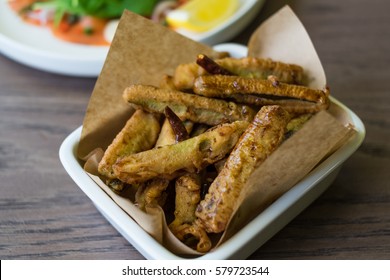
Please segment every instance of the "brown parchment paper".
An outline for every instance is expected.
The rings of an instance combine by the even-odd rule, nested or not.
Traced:
[[[193,41],[126,10],[122,17],[103,68],[92,93],[83,124],[83,128],[78,149],[78,156],[86,161],[84,168],[94,181],[132,218],[149,234],[169,250],[176,254],[195,255],[199,254],[176,239],[167,227],[163,211],[159,208],[147,209],[147,213],[140,211],[130,199],[122,197],[111,191],[98,176],[97,165],[101,158],[104,150],[123,126],[133,111],[122,99],[122,93],[127,86],[134,84],[158,85],[164,74],[171,74],[179,63],[193,62],[199,53],[212,54],[213,50],[209,47]],[[322,160],[350,137],[354,130],[347,126],[348,122],[337,109],[317,114],[303,128],[282,144],[254,173],[243,189],[232,219],[225,232],[214,249],[222,242],[231,236],[253,217],[253,213],[257,214],[300,180]],[[287,5],[262,24],[254,33],[248,45],[248,55],[273,59],[302,65],[310,78],[309,85],[315,88],[323,88],[326,84],[325,74],[317,54],[309,37],[302,24]]]
[[[259,26],[252,35],[248,44],[248,56],[257,57],[265,57],[289,63],[297,64],[302,66],[308,79],[308,85],[313,88],[323,89],[326,84],[326,78],[325,73],[317,53],[309,36],[306,30],[301,22],[289,6],[285,6]]]
[[[132,84],[144,84],[158,86],[163,74],[172,74],[178,64],[193,61],[199,53],[211,54],[215,52],[208,46],[200,44],[162,26],[153,23],[147,19],[126,10],[122,16],[106,59],[91,96],[83,123],[83,127],[78,149],[78,156],[83,159],[96,148],[106,148],[117,133],[123,126],[133,111],[122,99],[122,94],[125,88]]]

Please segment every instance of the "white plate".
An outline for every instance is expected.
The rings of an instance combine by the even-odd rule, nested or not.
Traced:
[[[0,53],[1,53],[18,62],[34,68],[50,72],[72,76],[91,77],[97,77],[101,71],[103,65],[109,48],[103,47],[87,46],[69,43],[61,41],[54,37],[48,29],[26,24],[10,9],[5,0],[0,0]],[[212,45],[231,39],[241,31],[245,26],[251,22],[263,4],[264,0],[239,0],[242,2],[240,8],[234,16],[221,25],[210,31],[199,34],[194,34],[182,32],[185,36],[204,43]]]
[[[102,67],[108,51],[108,47],[94,47],[69,43],[59,40],[52,35],[50,29],[27,24],[20,19],[9,7],[5,0],[0,0],[0,52],[12,59],[28,66],[42,70],[55,73],[74,76],[95,77],[100,73]]]
[[[355,128],[357,132],[353,139],[340,148],[318,166],[303,179],[232,237],[215,250],[204,255],[198,259],[245,259],[288,223],[327,189],[336,177],[343,162],[352,155],[361,144],[365,136],[365,128],[359,117],[344,105],[332,97],[331,98],[333,104],[345,113],[347,119]],[[183,257],[174,254],[162,246],[148,234],[107,195],[84,171],[82,166],[77,157],[77,148],[81,133],[82,127],[79,127],[64,140],[59,151],[59,157],[66,171],[75,182],[91,200],[97,208],[118,231],[144,256],[148,259],[183,259]],[[234,44],[224,44],[214,47],[220,51],[229,51],[233,57],[246,56],[246,47]]]

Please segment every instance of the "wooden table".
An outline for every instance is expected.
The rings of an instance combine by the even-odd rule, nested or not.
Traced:
[[[283,229],[252,255],[249,259],[390,259],[390,113],[390,15],[390,2],[386,0],[358,0],[278,1],[274,0],[267,2],[253,23],[233,41],[246,44],[250,35],[260,23],[286,3],[292,7],[306,27],[323,63],[333,95],[359,115],[365,124],[367,131],[366,139],[359,149],[345,164],[336,180],[326,192]],[[59,147],[66,136],[81,125],[89,97],[95,82],[95,78],[76,78],[47,73],[21,65],[0,55],[0,243],[0,259],[143,259],[142,255],[127,242],[101,215],[63,169],[58,156]]]

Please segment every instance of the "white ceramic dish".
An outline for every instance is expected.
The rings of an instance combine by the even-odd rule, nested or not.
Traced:
[[[72,76],[89,77],[97,77],[100,73],[109,49],[108,47],[97,47],[74,44],[61,41],[52,36],[51,32],[47,29],[34,26],[25,23],[11,11],[5,0],[0,0],[0,53],[18,62],[34,68],[54,73]],[[241,31],[254,17],[263,5],[264,0],[240,0],[241,6],[237,13],[224,23],[210,31],[199,34],[193,34],[182,31],[184,35],[197,41],[212,45],[231,39]]]
[[[108,47],[93,47],[69,43],[61,41],[55,38],[47,28],[43,28],[24,23],[9,7],[5,0],[0,0],[0,53],[18,62],[34,68],[50,72],[55,73],[73,76],[96,77],[100,72],[108,51]]]
[[[357,132],[353,139],[334,153],[319,165],[302,180],[287,192],[231,238],[215,250],[206,254],[198,259],[243,259],[247,257],[257,249],[282,228],[326,190],[336,177],[343,162],[352,155],[362,142],[365,136],[365,128],[358,116],[336,99],[330,98],[333,104],[343,111],[350,123],[354,125]],[[112,225],[144,256],[148,259],[182,259],[183,257],[175,255],[162,246],[148,234],[107,195],[84,171],[81,164],[77,158],[77,148],[81,133],[82,127],[79,127],[66,138],[62,144],[59,151],[60,160],[68,174],[91,200]],[[245,56],[247,50],[244,46],[233,44],[224,44],[214,47],[220,51],[228,51],[235,57]]]

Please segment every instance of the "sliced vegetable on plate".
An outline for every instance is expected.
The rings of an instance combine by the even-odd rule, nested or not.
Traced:
[[[233,15],[239,9],[239,0],[193,0],[168,13],[166,18],[168,25],[173,28],[182,28],[197,32],[205,32],[219,25]]]

